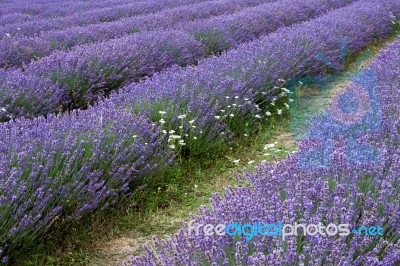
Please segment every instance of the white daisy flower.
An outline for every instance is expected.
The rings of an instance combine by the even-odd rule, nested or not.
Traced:
[[[275,147],[275,144],[266,144],[264,148],[266,150],[271,149]]]

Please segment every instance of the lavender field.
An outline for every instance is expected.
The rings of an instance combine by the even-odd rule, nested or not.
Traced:
[[[205,0],[2,0],[0,4],[0,265],[276,265],[400,265],[400,0]]]

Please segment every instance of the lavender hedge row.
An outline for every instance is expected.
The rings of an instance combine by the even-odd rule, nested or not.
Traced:
[[[0,120],[4,121],[23,116],[31,118],[39,114],[45,115],[59,111],[82,108],[95,101],[99,96],[108,94],[112,90],[121,86],[127,81],[135,81],[175,64],[183,65],[192,64],[205,55],[204,54],[199,43],[193,39],[179,31],[162,31],[164,32],[144,33],[86,47],[80,47],[72,52],[59,52],[27,66],[24,73],[19,70],[9,71],[0,71],[4,77],[0,82],[1,105],[4,109],[0,113]]]
[[[291,1],[287,0],[271,4],[266,4],[252,8],[248,8],[240,12],[225,16],[216,17],[201,21],[189,23],[182,23],[176,27],[188,33],[197,40],[201,41],[210,54],[218,54],[242,43],[250,41],[267,34],[279,28],[290,25],[338,8],[351,4],[354,0],[341,1],[335,0],[309,1]]]
[[[25,1],[25,2],[18,1],[17,3],[13,3],[8,5],[3,4],[1,7],[0,20],[1,21],[0,25],[19,23],[24,21],[28,21],[36,19],[51,18],[66,16],[76,13],[82,12],[95,9],[115,6],[129,3],[129,0],[110,0],[112,1],[90,2],[81,2],[71,1],[67,2],[63,1],[55,1],[43,3]],[[16,18],[16,20],[11,20],[12,16]]]
[[[169,7],[173,7],[201,2],[206,0],[168,0],[164,1],[149,1],[132,3],[114,7],[107,7],[92,11],[88,11],[83,14],[79,13],[64,17],[50,19],[46,19],[30,21],[18,24],[7,25],[0,27],[0,35],[1,39],[6,39],[15,36],[34,36],[44,31],[48,31],[56,29],[62,29],[70,27],[117,20],[127,16],[136,16],[160,11]]]
[[[211,1],[164,10],[164,11],[149,15],[122,19],[114,22],[93,24],[82,27],[73,27],[62,30],[45,32],[36,37],[19,36],[14,38],[4,39],[0,41],[0,67],[20,66],[23,63],[28,63],[32,60],[46,56],[57,50],[66,50],[77,45],[103,41],[117,38],[143,31],[161,29],[172,29],[177,23],[200,19],[205,19],[214,16],[236,12],[246,7],[258,5],[267,2],[271,2],[276,0],[237,0],[233,1],[223,0],[218,1]]]
[[[18,83],[4,81],[1,90],[3,96],[0,106],[5,109],[0,115],[1,121],[6,121],[12,118],[24,116],[29,117],[48,114],[49,109],[55,112],[61,110],[69,110],[82,107],[86,107],[88,103],[93,103],[98,97],[118,88],[122,84],[138,80],[144,76],[148,76],[173,64],[185,65],[194,63],[207,55],[203,52],[201,40],[197,42],[189,35],[182,32],[168,31],[138,34],[94,45],[79,47],[70,52],[58,52],[24,67],[25,72],[15,71],[18,78],[12,78],[13,72],[9,72],[10,79],[19,79],[21,75],[26,74],[33,80],[37,77],[48,78],[61,88],[55,91],[55,85],[42,81],[43,86],[39,88],[36,84],[40,81],[30,83],[25,82],[18,89]],[[259,32],[259,28],[263,28],[263,33],[268,33],[288,23],[293,23],[315,16],[335,7],[348,4],[349,0],[338,0],[322,2],[318,0],[308,0],[301,3],[292,0],[288,0],[259,7],[263,14],[271,16],[287,6],[291,6],[290,12],[279,14],[273,23],[264,23],[262,27],[258,27],[253,36],[247,35],[251,41]],[[247,32],[254,28],[252,24],[248,24]],[[240,32],[238,39],[245,41]],[[252,16],[246,10],[243,15]],[[229,18],[226,22],[232,22]],[[244,17],[239,15],[238,19]],[[302,11],[302,15],[297,14]]]
[[[377,265],[394,266],[400,263],[400,138],[400,90],[400,39],[393,43],[372,63],[371,69],[378,77],[378,90],[383,122],[382,129],[371,143],[382,152],[381,160],[368,164],[352,164],[346,161],[347,146],[339,140],[335,146],[335,162],[330,168],[307,169],[299,167],[299,153],[289,156],[286,160],[275,165],[264,164],[258,167],[254,173],[245,173],[245,179],[250,182],[250,187],[227,188],[224,197],[213,195],[210,200],[211,208],[205,207],[199,210],[199,215],[191,215],[191,219],[195,220],[194,224],[227,224],[236,222],[240,224],[273,223],[281,222],[292,224],[296,223],[315,224],[348,224],[354,227],[380,225],[383,229],[383,236],[364,236],[350,235],[346,237],[334,236],[308,235],[290,236],[284,241],[281,237],[257,236],[248,241],[245,236],[211,236],[188,234],[188,224],[171,239],[163,241],[155,239],[153,246],[146,246],[146,251],[144,255],[132,258],[126,265],[251,265]],[[312,130],[319,130],[318,126]]]
[[[51,116],[45,120],[41,118],[30,121],[25,120],[1,125],[0,158],[0,261],[5,262],[9,254],[22,243],[28,243],[35,240],[40,234],[45,232],[55,221],[77,219],[88,213],[114,204],[123,196],[129,196],[129,184],[134,180],[156,173],[173,161],[173,155],[166,147],[166,141],[159,128],[141,116],[136,116],[129,112],[114,112],[109,109],[96,112],[78,112],[60,117]]]
[[[35,19],[35,17],[31,15],[19,13],[11,13],[13,14],[8,14],[0,17],[0,26],[3,26],[8,24],[25,22],[31,20]]]
[[[96,9],[109,7],[132,3],[132,1],[126,0],[110,0],[108,1],[83,1],[85,2],[77,1],[55,1],[40,3],[36,1],[20,1],[6,5],[3,4],[1,7],[0,17],[0,21],[9,21],[7,24],[17,23],[30,20],[46,18],[51,18],[67,16],[72,14],[91,10]],[[21,21],[8,19],[14,15],[15,18],[26,19]]]

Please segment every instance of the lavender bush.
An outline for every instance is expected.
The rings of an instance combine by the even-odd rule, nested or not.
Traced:
[[[378,92],[382,105],[382,130],[374,137],[374,144],[382,153],[381,160],[370,164],[351,163],[346,160],[346,146],[342,140],[337,140],[335,144],[335,159],[332,167],[307,169],[298,167],[299,153],[290,156],[285,160],[275,165],[266,164],[259,166],[255,173],[245,173],[246,180],[250,183],[250,187],[227,188],[224,198],[214,194],[210,200],[211,208],[200,208],[200,214],[191,217],[198,224],[226,224],[234,222],[255,224],[260,221],[266,223],[282,221],[286,223],[321,223],[349,224],[355,227],[362,226],[381,225],[384,230],[383,236],[374,237],[351,234],[346,237],[332,236],[292,236],[284,242],[279,237],[257,236],[249,241],[244,237],[188,235],[188,224],[170,240],[160,241],[155,238],[153,246],[147,246],[145,255],[134,257],[124,265],[355,265],[398,265],[400,261],[400,194],[398,173],[400,172],[400,136],[399,132],[400,100],[399,94],[400,82],[400,63],[397,59],[400,55],[400,38],[379,55],[370,67],[378,76]],[[312,130],[326,132],[325,128],[317,126]]]
[[[21,244],[32,240],[45,231],[57,220],[78,220],[81,216],[101,208],[105,208],[117,202],[120,197],[129,195],[129,184],[134,180],[156,173],[172,162],[174,154],[166,147],[167,143],[159,128],[145,118],[133,115],[129,112],[115,112],[111,109],[103,109],[96,112],[81,111],[59,117],[53,116],[31,120],[21,120],[11,123],[5,123],[0,126],[0,152],[0,257],[6,256]]]
[[[27,113],[47,114],[61,108],[60,103],[60,97],[57,86],[53,85],[50,81],[44,81],[38,78],[26,75],[20,71],[8,72],[0,69],[0,96],[3,108],[0,108],[0,122],[5,122],[15,118],[22,117]],[[32,97],[28,95],[32,93],[38,95],[43,95],[40,97]],[[12,110],[10,113],[7,109]],[[8,108],[4,108],[6,105]]]

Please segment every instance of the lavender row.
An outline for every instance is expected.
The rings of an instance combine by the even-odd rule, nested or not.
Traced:
[[[242,43],[251,41],[259,37],[270,33],[279,28],[297,23],[322,14],[328,11],[354,3],[356,0],[349,0],[345,1],[337,0],[307,1],[298,2],[286,0],[271,4],[266,4],[252,8],[248,8],[240,12],[231,15],[215,17],[205,20],[177,25],[177,27],[188,33],[197,40],[201,41],[210,54],[218,54]]]
[[[184,65],[193,64],[204,55],[199,43],[189,36],[177,31],[162,31],[164,32],[144,33],[86,47],[80,47],[72,52],[59,52],[27,66],[24,73],[19,70],[0,72],[3,77],[0,81],[1,101],[0,120],[4,121],[23,116],[32,118],[38,115],[45,115],[59,111],[71,110],[85,107],[89,104],[94,102],[99,97],[106,95],[112,90],[118,88],[128,81],[135,81],[175,64]]]
[[[82,216],[99,209],[103,209],[114,204],[123,196],[129,196],[129,184],[134,180],[155,174],[155,171],[160,171],[173,161],[173,154],[166,146],[166,141],[159,128],[142,117],[133,115],[129,112],[116,113],[110,109],[97,112],[79,112],[61,117],[50,117],[45,120],[43,118],[31,121],[20,121],[16,123],[1,125],[0,156],[0,261],[4,262],[11,253],[22,243],[35,239],[47,230],[56,221],[79,220]]]
[[[260,221],[264,224],[283,222],[289,224],[299,223],[308,224],[347,224],[351,226],[349,230],[362,226],[381,226],[383,231],[383,236],[376,237],[351,234],[345,238],[336,234],[332,236],[313,235],[303,236],[302,229],[299,236],[288,236],[284,241],[280,236],[272,237],[257,235],[250,240],[248,238],[253,231],[238,237],[212,235],[207,237],[201,230],[197,237],[193,231],[189,234],[189,224],[185,224],[184,229],[175,234],[172,239],[163,241],[155,239],[153,247],[147,246],[144,256],[132,257],[127,265],[240,265],[364,265],[368,264],[386,266],[398,265],[400,261],[400,214],[400,181],[398,177],[400,170],[400,137],[399,133],[400,99],[399,89],[400,85],[400,38],[376,58],[368,71],[374,73],[377,79],[378,96],[381,108],[383,126],[371,144],[382,152],[380,160],[367,164],[352,164],[346,160],[348,148],[342,140],[337,142],[334,147],[335,161],[331,167],[306,169],[299,166],[301,154],[292,155],[275,166],[267,164],[259,166],[254,173],[245,173],[245,179],[250,182],[250,187],[228,188],[223,198],[215,194],[210,198],[211,208],[201,208],[198,215],[190,216],[194,221],[191,226],[211,224],[256,224]],[[316,127],[312,130],[325,132],[325,128]],[[355,80],[363,80],[364,71]]]
[[[9,24],[26,22],[27,21],[33,20],[36,18],[33,16],[28,14],[16,13],[12,13],[10,14],[4,15],[0,17],[0,27]]]
[[[212,1],[174,8],[165,10],[161,12],[144,16],[122,19],[114,22],[95,24],[82,27],[75,27],[62,30],[45,32],[34,38],[24,36],[12,38],[4,39],[0,41],[0,66],[4,67],[19,66],[23,63],[28,63],[32,60],[46,56],[57,50],[66,50],[78,45],[98,42],[121,37],[143,31],[162,29],[169,29],[176,28],[176,24],[189,21],[209,18],[215,16],[237,12],[246,7],[259,5],[265,3],[273,2],[275,0],[237,0],[233,1],[223,0],[218,1]]]
[[[1,9],[0,18],[12,14],[25,14],[35,18],[47,18],[60,16],[64,16],[77,12],[86,11],[90,9],[95,9],[103,7],[120,5],[129,3],[129,0],[109,0],[100,2],[88,1],[83,2],[81,1],[54,1],[50,2],[26,1],[21,1],[5,4],[0,4]]]
[[[57,52],[45,58],[26,66],[24,74],[19,70],[8,72],[8,81],[4,79],[2,86],[2,101],[0,105],[4,110],[0,114],[0,119],[4,121],[21,116],[32,117],[59,111],[85,107],[96,100],[100,96],[106,95],[111,91],[117,89],[125,83],[136,81],[145,76],[149,76],[174,64],[183,66],[194,63],[206,56],[201,40],[196,41],[189,35],[182,32],[169,31],[138,34],[89,46],[78,47],[71,52]],[[349,0],[336,0],[320,6],[321,0],[308,0],[301,3],[291,0],[286,0],[281,2],[260,6],[260,10],[266,10],[261,14],[267,14],[271,16],[287,6],[291,6],[291,12],[280,13],[273,23],[267,23],[257,29],[252,36],[247,35],[250,40],[255,37],[261,27],[263,33],[271,32],[282,26],[312,17],[327,11],[331,8],[347,4]],[[43,77],[53,82],[41,82],[44,85],[38,88],[39,81],[34,82],[35,77]],[[25,81],[19,86],[17,80],[21,79],[21,75],[28,75],[24,80],[32,80],[32,84]],[[245,42],[245,38],[239,38],[243,31],[233,31],[232,35],[239,32],[238,39]],[[248,33],[254,28],[252,24],[249,24]],[[243,11],[244,15],[251,16],[251,12]],[[56,85],[51,84],[57,84],[60,89],[55,89]],[[245,16],[241,15],[237,19],[241,19]],[[227,18],[227,22],[233,22]],[[231,34],[227,31],[225,35]],[[14,73],[17,77],[13,79]],[[301,11],[302,15],[297,14]]]
[[[72,14],[77,13],[83,12],[95,9],[104,8],[126,4],[131,3],[131,1],[127,0],[110,0],[112,1],[90,2],[56,2],[52,1],[51,3],[47,2],[39,5],[35,2],[36,3],[24,3],[18,2],[17,5],[14,3],[10,6],[1,8],[2,13],[0,13],[0,25],[3,26],[9,24],[14,24],[19,23],[46,18],[50,19],[51,18],[67,16]]]
[[[0,33],[1,39],[5,39],[16,36],[34,36],[44,31],[48,31],[58,29],[63,29],[71,27],[117,20],[124,17],[141,15],[156,12],[171,7],[173,7],[201,2],[206,0],[168,0],[164,1],[153,1],[139,2],[113,7],[107,7],[92,11],[88,11],[84,13],[73,14],[69,16],[51,19],[45,19],[7,25],[0,27]]]

